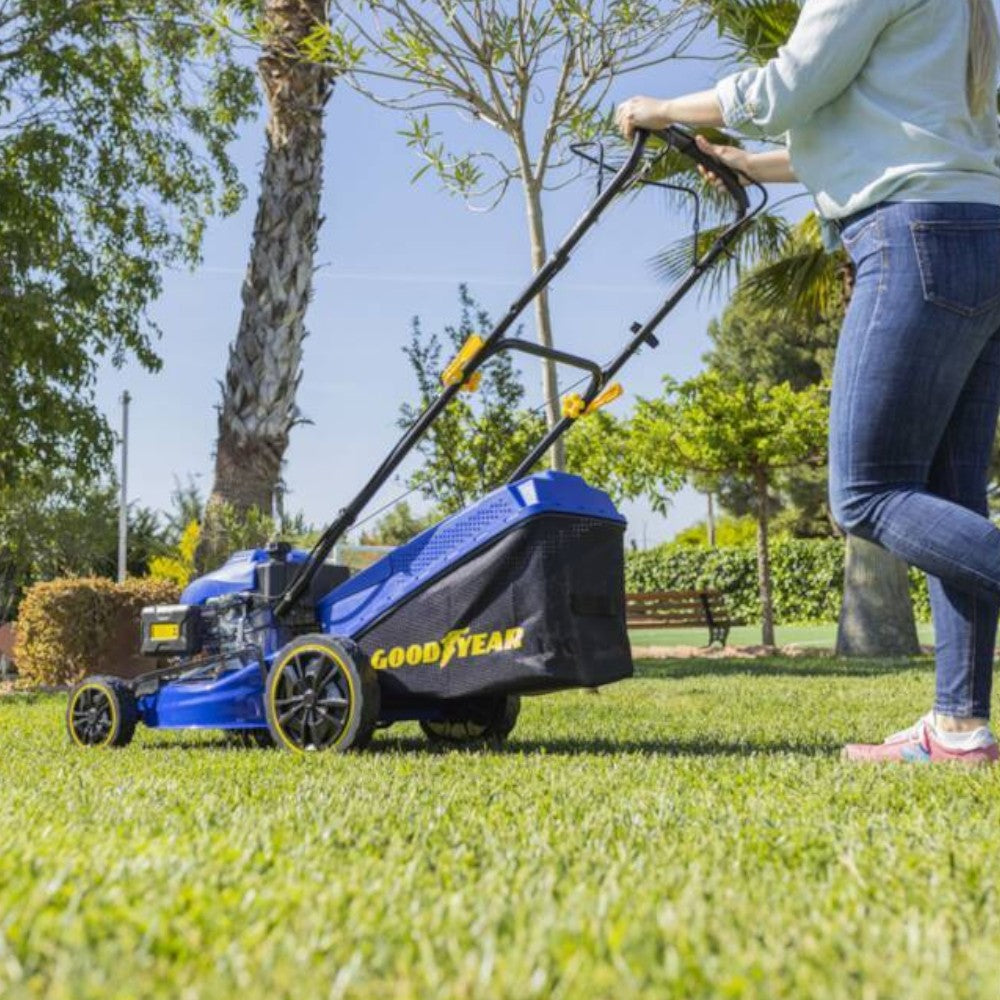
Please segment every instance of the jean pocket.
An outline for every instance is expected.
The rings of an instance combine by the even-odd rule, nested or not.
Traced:
[[[925,300],[965,316],[976,316],[1000,305],[1000,221],[936,221],[915,221],[910,224]]]

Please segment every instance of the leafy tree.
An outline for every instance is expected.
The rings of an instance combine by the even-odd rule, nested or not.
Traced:
[[[19,487],[0,490],[0,622],[12,616],[24,590],[34,582],[58,576],[103,576],[113,579],[117,571],[118,494],[114,482],[98,482],[49,473],[44,470],[31,470]],[[165,551],[166,543],[158,515],[147,508],[131,505],[128,514],[129,529],[128,572],[132,575],[145,575],[151,559]]]
[[[786,383],[771,387],[745,382],[728,382],[715,372],[707,372],[679,385],[667,379],[662,397],[638,402],[631,422],[632,450],[640,469],[668,467],[683,475],[738,476],[752,487],[757,528],[758,577],[762,610],[762,642],[774,645],[774,623],[769,554],[769,489],[780,470],[822,460],[826,443],[827,404],[824,389],[812,386],[797,392]]]
[[[7,488],[31,473],[64,469],[79,477],[99,478],[111,451],[113,435],[94,403],[94,377],[102,359],[121,365],[130,356],[149,371],[159,366],[148,308],[160,291],[162,268],[194,264],[198,260],[206,215],[234,210],[243,192],[226,149],[254,105],[252,78],[234,61],[230,44],[211,29],[211,5],[183,0],[9,0],[0,4],[0,287],[0,485]]]
[[[499,355],[479,369],[483,377],[476,393],[458,395],[432,426],[417,447],[425,464],[410,476],[407,483],[432,501],[441,514],[453,513],[503,482],[544,432],[544,418],[523,408],[525,392],[510,352]],[[420,400],[419,406],[404,404],[401,408],[400,427],[410,427],[422,409],[441,392],[440,374],[449,359],[471,334],[492,328],[493,323],[462,284],[459,291],[460,318],[457,325],[445,327],[443,335],[425,334],[418,318],[413,319],[411,341],[404,351],[415,374]]]
[[[832,378],[833,360],[838,333],[843,317],[843,309],[839,308],[831,315],[813,315],[808,322],[783,310],[764,307],[750,295],[742,292],[734,297],[719,318],[711,320],[708,331],[713,347],[703,356],[707,364],[726,379],[756,381],[769,386],[787,382],[796,391]]]
[[[715,527],[716,535],[715,544],[720,547],[742,546],[752,544],[755,540],[757,528],[756,521],[753,517],[724,517],[717,519]],[[700,521],[695,524],[677,533],[673,540],[674,544],[703,548],[709,545],[707,522]]]
[[[543,192],[565,181],[564,167],[571,161],[567,140],[589,137],[606,122],[605,98],[613,84],[629,73],[664,63],[688,50],[705,15],[690,4],[604,3],[593,0],[533,0],[511,5],[492,0],[436,0],[426,3],[392,0],[337,0],[342,29],[331,33],[326,55],[352,86],[382,105],[407,112],[410,126],[403,134],[424,163],[417,176],[432,171],[449,191],[491,208],[514,186],[520,188],[525,203],[532,268],[537,272],[548,256]],[[441,109],[456,109],[500,134],[504,141],[464,150],[436,128]],[[556,366],[546,361],[542,367],[543,395],[549,427],[560,418]],[[553,335],[548,296],[544,291],[534,301],[536,333],[541,344],[552,345]],[[551,456],[554,466],[561,469],[564,457],[558,445]],[[459,142],[472,140],[467,132]]]
[[[664,513],[669,505],[669,498],[682,484],[682,479],[666,465],[644,466],[641,457],[630,451],[630,427],[627,419],[618,418],[602,409],[577,420],[567,434],[567,464],[569,471],[583,477],[587,482],[604,490],[617,504],[626,499],[636,499],[642,495],[656,511]]]
[[[196,573],[196,557],[201,531],[198,520],[191,520],[182,532],[178,541],[172,552],[155,557],[150,561],[149,575],[155,579],[167,580],[175,583],[181,588],[185,587]]]
[[[246,33],[260,48],[258,69],[268,108],[265,149],[250,258],[242,292],[242,312],[222,384],[212,498],[244,512],[253,507],[270,514],[292,428],[302,418],[295,401],[300,380],[306,311],[312,295],[315,251],[321,219],[319,209],[323,182],[324,114],[335,81],[329,65],[316,60],[317,46],[329,34],[329,3],[324,0],[243,0],[230,4],[242,18]],[[213,544],[210,517],[205,543]]]
[[[828,380],[832,377],[833,358],[843,309],[839,307],[833,317],[815,316],[811,322],[778,309],[765,307],[750,293],[741,290],[731,301],[720,318],[711,322],[708,330],[713,346],[704,357],[710,368],[729,380],[747,380],[767,386],[788,382],[796,390]],[[827,510],[826,467],[806,467],[787,470],[775,484],[775,527],[799,537],[823,537],[835,532]],[[724,478],[713,486],[726,509],[737,515],[743,515],[752,508],[752,493],[744,482]]]
[[[435,517],[457,511],[504,482],[545,433],[545,422],[539,411],[524,408],[525,390],[511,353],[500,354],[483,366],[480,386],[473,394],[460,394],[438,418],[417,448],[425,464],[408,478],[408,485],[434,502]],[[576,421],[566,436],[569,470],[608,492],[615,501],[645,493],[658,509],[665,509],[668,495],[680,485],[673,472],[658,467],[641,470],[628,450],[629,436],[627,424],[601,409]],[[459,292],[460,318],[457,325],[445,327],[443,336],[425,333],[418,319],[413,321],[411,342],[404,350],[414,372],[420,396],[420,406],[405,404],[401,409],[400,427],[410,427],[422,409],[441,392],[440,374],[450,356],[473,333],[491,328],[493,323],[462,284]]]
[[[164,514],[166,537],[171,546],[176,546],[192,522],[201,523],[205,514],[205,499],[193,476],[189,475],[183,483],[178,476],[174,476],[174,487],[170,496],[170,506]]]

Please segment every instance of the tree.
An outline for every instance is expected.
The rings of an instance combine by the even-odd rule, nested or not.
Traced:
[[[755,540],[757,527],[755,519],[750,517],[724,517],[717,521],[715,544],[722,547],[751,545]],[[695,524],[678,532],[672,540],[673,544],[682,545],[699,548],[713,547],[709,537],[708,526],[705,521],[700,521]]]
[[[117,487],[113,481],[98,482],[43,470],[30,470],[17,488],[0,489],[0,622],[12,617],[23,593],[33,582],[58,576],[91,575],[115,578],[117,566],[118,504]],[[129,542],[127,571],[133,575],[145,575],[151,560],[167,549],[164,531],[156,511],[133,504],[128,510]]]
[[[740,381],[726,381],[716,372],[706,372],[680,385],[666,379],[664,395],[654,400],[639,399],[631,423],[633,446],[639,468],[671,467],[683,475],[737,476],[747,481],[753,492],[757,531],[758,578],[762,613],[762,642],[774,646],[774,622],[769,553],[769,489],[778,471],[823,460],[826,443],[827,402],[823,387],[811,386],[796,392],[786,383],[771,387]]]
[[[309,57],[317,40],[329,32],[329,4],[323,0],[263,0],[260,15],[251,20],[250,33],[262,46],[257,66],[268,104],[265,153],[250,258],[242,292],[243,307],[235,341],[231,347],[223,384],[215,458],[214,503],[229,503],[243,513],[254,507],[270,515],[291,429],[301,418],[294,399],[301,376],[302,344],[306,334],[304,316],[311,296],[323,174],[324,110],[333,88],[331,68]]]
[[[544,432],[543,417],[523,408],[525,392],[511,354],[503,352],[479,369],[483,376],[476,392],[457,396],[416,447],[425,463],[407,479],[407,485],[431,500],[442,515],[452,513],[504,482]],[[493,323],[462,284],[459,290],[459,324],[444,327],[443,336],[425,333],[419,319],[414,317],[410,343],[404,350],[416,378],[420,404],[401,406],[400,427],[410,427],[422,409],[441,392],[440,374],[449,358],[473,332],[491,329]]]
[[[538,411],[524,408],[525,389],[511,353],[504,352],[480,368],[482,379],[476,392],[458,396],[437,420],[417,447],[425,463],[407,479],[407,485],[434,502],[434,511],[422,525],[459,510],[505,482],[545,432],[545,420]],[[671,471],[660,468],[640,470],[628,452],[628,424],[598,410],[576,421],[566,435],[569,470],[608,492],[616,502],[645,493],[658,510],[665,509],[668,495],[681,484]],[[413,320],[411,342],[404,350],[416,377],[420,405],[403,404],[399,426],[409,427],[422,409],[441,392],[440,374],[449,356],[474,332],[490,329],[493,323],[462,284],[459,290],[460,319],[457,325],[445,327],[443,336],[425,333],[418,319]]]
[[[836,341],[844,310],[838,306],[833,316],[818,315],[809,320],[783,310],[765,306],[755,297],[739,290],[718,320],[711,321],[708,330],[713,346],[703,359],[725,379],[744,379],[767,386],[788,382],[796,390],[831,379]],[[825,466],[788,469],[775,484],[775,528],[800,537],[825,537],[837,532],[828,512]],[[748,512],[751,499],[743,482],[724,479],[714,487],[727,510],[739,516]]]
[[[8,0],[0,5],[0,305],[0,485],[9,488],[27,475],[64,469],[81,478],[99,478],[110,456],[114,436],[94,404],[94,381],[102,359],[119,365],[131,357],[149,371],[160,366],[153,344],[159,332],[147,312],[159,293],[163,268],[197,263],[206,216],[235,209],[243,193],[226,148],[253,107],[252,77],[234,61],[228,40],[217,37],[210,24],[211,6],[187,0]]]
[[[544,216],[543,192],[560,183],[569,157],[566,140],[590,137],[605,120],[604,100],[610,88],[622,75],[665,62],[685,51],[697,33],[701,15],[688,4],[604,3],[593,0],[534,0],[508,5],[495,0],[441,0],[419,4],[408,0],[338,0],[344,30],[332,34],[327,56],[350,84],[380,104],[407,112],[411,119],[405,137],[425,163],[417,176],[432,170],[450,191],[493,208],[513,184],[519,186],[524,197],[532,269],[537,271],[549,255]],[[465,152],[453,152],[430,118],[443,109],[454,109],[495,129],[505,141]],[[555,365],[543,361],[542,380],[548,426],[560,419],[559,394]],[[548,296],[544,291],[534,301],[536,333],[541,344],[552,346],[553,336]],[[557,469],[564,465],[561,445],[553,449],[552,462]]]

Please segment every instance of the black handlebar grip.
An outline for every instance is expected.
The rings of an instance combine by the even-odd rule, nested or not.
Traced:
[[[745,216],[749,209],[749,199],[745,188],[736,172],[721,160],[702,151],[697,144],[693,135],[680,127],[673,125],[653,133],[679,152],[716,175],[737,205],[739,217]]]

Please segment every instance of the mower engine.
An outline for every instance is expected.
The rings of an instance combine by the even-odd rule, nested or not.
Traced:
[[[215,655],[229,653],[255,644],[258,632],[268,627],[270,617],[252,593],[237,593],[208,599],[204,605],[179,604],[175,605],[157,605],[144,608],[141,614],[141,651],[143,655],[159,657],[190,657],[200,654]]]

